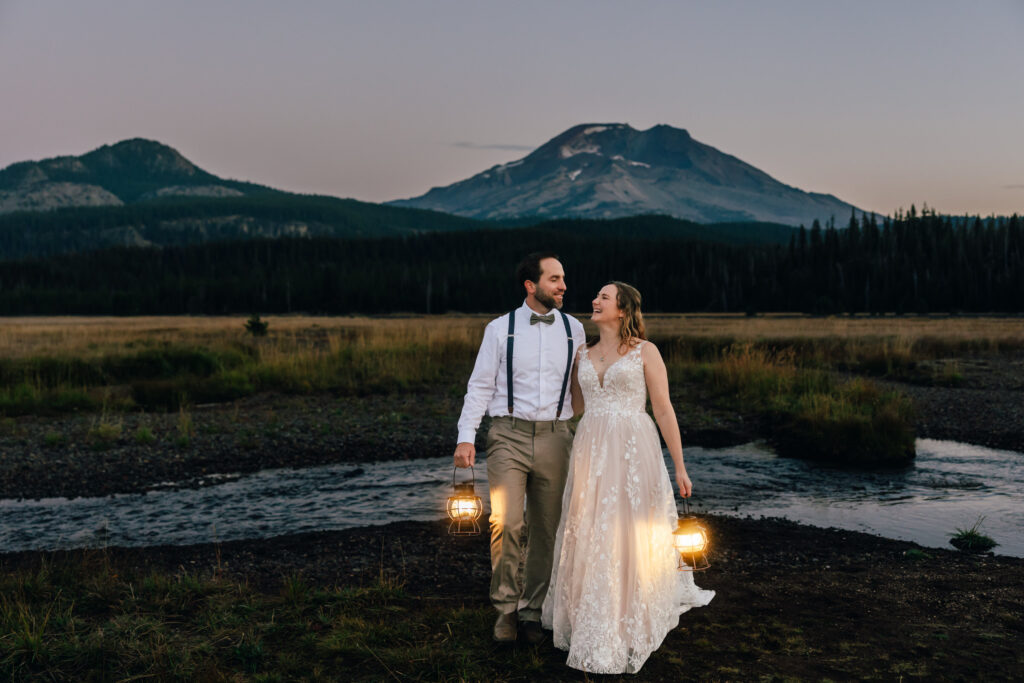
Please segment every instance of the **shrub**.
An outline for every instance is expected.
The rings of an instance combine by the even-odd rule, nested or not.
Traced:
[[[112,420],[104,411],[98,419],[94,419],[87,435],[96,445],[101,446],[109,445],[116,440],[122,435],[123,427],[123,422],[120,420]]]
[[[261,320],[259,314],[253,313],[245,324],[246,331],[255,337],[259,337],[266,336],[268,330],[269,324],[268,322]]]

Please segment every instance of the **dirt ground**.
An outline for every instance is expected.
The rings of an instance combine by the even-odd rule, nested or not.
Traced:
[[[697,578],[700,586],[718,591],[711,604],[682,615],[680,623],[632,681],[687,680],[1024,680],[1024,559],[986,555],[971,556],[853,532],[817,528],[774,519],[715,517],[704,518],[713,542],[712,567]],[[281,591],[282,577],[300,573],[306,581],[323,586],[369,586],[384,576],[403,583],[410,609],[430,609],[442,604],[489,610],[487,595],[490,572],[486,536],[450,538],[443,523],[400,522],[384,526],[210,545],[104,550],[115,568],[208,574],[217,571],[269,592]],[[546,680],[583,680],[582,674],[564,666],[565,655],[547,641],[538,650]],[[0,556],[3,570],[36,566],[44,557],[51,563],[76,559],[83,551],[59,553],[23,553]],[[464,636],[478,642],[481,659],[495,648],[488,629]],[[372,680],[378,664],[370,658],[351,673],[356,678]]]

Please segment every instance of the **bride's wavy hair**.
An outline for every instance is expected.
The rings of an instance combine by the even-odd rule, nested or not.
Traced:
[[[641,340],[646,340],[646,329],[641,309],[642,296],[636,288],[626,283],[619,281],[613,281],[606,283],[616,287],[616,303],[619,310],[623,312],[623,317],[620,322],[620,344],[629,347],[634,346]],[[594,346],[600,338],[596,336],[587,343],[588,347]]]

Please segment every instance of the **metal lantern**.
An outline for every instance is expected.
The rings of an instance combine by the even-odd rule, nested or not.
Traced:
[[[453,471],[453,495],[448,498],[446,507],[448,516],[451,521],[449,528],[449,534],[454,536],[473,535],[479,535],[481,531],[478,521],[483,514],[483,506],[481,498],[475,494],[474,488],[475,482],[475,472],[471,467],[472,475],[471,482],[455,483],[455,474],[457,470]]]
[[[690,512],[688,500],[684,498],[684,513],[678,520],[677,528],[673,533],[673,544],[679,555],[678,570],[683,571],[701,571],[711,567],[707,557],[709,546],[709,539],[707,531]]]

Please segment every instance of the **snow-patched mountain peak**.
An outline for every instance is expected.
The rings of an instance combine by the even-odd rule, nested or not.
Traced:
[[[504,219],[536,216],[606,218],[651,213],[665,214],[701,222],[758,220],[796,225],[850,214],[854,207],[830,195],[810,193],[783,184],[753,166],[692,138],[686,130],[662,124],[640,131],[624,123],[584,123],[569,128],[521,159],[501,164],[452,185],[434,188],[420,197],[392,202],[397,205],[431,209],[477,218]]]
[[[634,130],[626,124],[586,124],[570,129],[569,133],[575,133],[572,137],[559,147],[559,157],[568,158],[580,154],[601,154],[600,134],[610,131],[620,131],[625,129]]]

